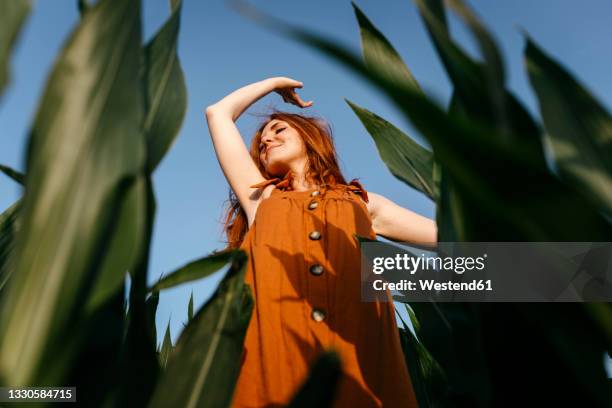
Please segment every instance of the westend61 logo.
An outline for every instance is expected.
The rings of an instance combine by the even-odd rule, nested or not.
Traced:
[[[387,271],[392,270],[405,271],[414,274],[420,270],[437,270],[452,271],[458,274],[462,274],[466,271],[477,270],[482,271],[485,267],[485,262],[488,254],[478,257],[451,257],[427,256],[422,253],[420,257],[410,256],[406,253],[402,254],[397,254],[393,257],[374,257],[372,272],[375,274],[381,274]]]

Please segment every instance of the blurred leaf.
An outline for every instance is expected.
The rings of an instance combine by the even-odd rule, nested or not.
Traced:
[[[138,257],[129,275],[131,280],[129,299],[130,316],[121,359],[121,380],[115,403],[116,406],[147,406],[160,373],[159,359],[157,353],[157,338],[155,324],[155,315],[160,295],[154,290],[150,297],[146,298],[147,291],[146,287],[151,246],[151,242],[156,210],[156,201],[150,175],[145,176],[146,193],[145,208],[143,212],[146,216],[144,232]]]
[[[399,313],[397,313],[403,327],[399,329],[400,342],[405,356],[406,364],[410,374],[410,379],[416,395],[420,407],[436,407],[451,406],[449,401],[444,401],[443,397],[447,386],[443,370],[423,345],[417,339],[411,331]]]
[[[142,242],[145,231],[146,193],[145,178],[140,175],[130,187],[121,203],[118,211],[116,227],[112,233],[112,239],[104,257],[100,262],[100,270],[85,309],[86,314],[93,311],[124,284],[128,268],[132,268],[139,256],[139,252],[142,248]]]
[[[311,366],[308,377],[299,389],[289,404],[288,408],[332,407],[336,393],[338,381],[341,374],[341,360],[339,355],[332,349],[320,353],[320,354]]]
[[[395,177],[427,195],[430,199],[435,200],[437,195],[436,187],[433,180],[433,154],[414,141],[400,130],[379,116],[347,100],[346,101],[357,115],[375,142],[382,159]]]
[[[0,95],[1,95],[10,79],[9,68],[9,64],[10,54],[15,45],[20,31],[30,11],[31,6],[29,0],[10,0],[0,2]]]
[[[236,256],[238,250],[232,250],[228,251],[216,252],[203,258],[190,262],[172,273],[161,279],[154,285],[147,290],[150,292],[156,290],[160,290],[170,288],[186,282],[188,282],[206,277],[220,269]]]
[[[367,17],[355,3],[351,2],[355,12],[360,28],[362,50],[365,63],[368,67],[375,66],[381,70],[381,74],[388,76],[390,80],[397,82],[401,82],[418,90],[420,89],[419,85],[408,68],[392,45],[376,27],[371,22]]]
[[[188,305],[188,323],[190,323],[193,318],[193,291],[192,291]]]
[[[10,263],[12,260],[11,253],[14,249],[14,245],[15,237],[20,227],[21,222],[18,216],[21,204],[21,199],[12,205],[2,213],[0,215],[0,298],[4,295],[3,289],[12,274],[13,268]]]
[[[140,3],[136,1],[102,0],[86,14],[70,37],[57,59],[46,86],[29,139],[26,162],[26,189],[21,214],[23,225],[18,235],[14,254],[15,272],[0,318],[0,369],[8,384],[15,385],[58,383],[78,349],[79,333],[71,326],[79,322],[73,318],[82,307],[99,271],[101,258],[107,250],[121,201],[144,165],[145,147],[140,131],[142,122],[142,100],[138,77],[140,54]],[[58,364],[43,365],[43,360],[52,355]],[[73,341],[67,345],[65,335],[73,332]]]
[[[25,176],[21,173],[7,166],[3,165],[0,164],[0,171],[16,182],[22,185],[24,184],[24,182]]]
[[[176,406],[191,408],[198,406],[229,406],[238,375],[243,353],[243,344],[253,307],[253,300],[249,286],[244,284],[247,256],[242,250],[233,260],[232,265],[209,301],[201,308],[181,334],[169,359],[167,367],[157,385],[150,404],[150,408]]]
[[[527,38],[525,57],[530,80],[539,100],[540,110],[547,130],[546,137],[553,152],[560,176],[576,187],[587,197],[610,216],[612,216],[612,118],[609,112],[566,70],[542,51],[531,39]]]
[[[160,353],[160,364],[163,370],[166,368],[168,357],[172,349],[172,344],[170,330],[170,319],[168,323]]]
[[[87,0],[77,0],[77,5],[79,13],[82,15],[89,9],[90,5],[89,5]]]
[[[151,341],[157,343],[157,333],[155,321],[157,309],[159,302],[159,292],[155,291],[145,300],[145,307],[148,325],[149,333],[149,337]]]
[[[520,138],[539,157],[539,161],[544,162],[544,155],[539,137],[540,133],[539,127],[527,111],[505,87],[504,83],[505,79],[503,62],[492,37],[469,9],[459,0],[451,1],[452,5],[471,30],[485,58],[486,64],[476,63],[451,39],[442,0],[417,0],[416,2],[432,40],[450,79],[453,84],[458,103],[462,105],[464,113],[472,120],[477,120],[496,130],[497,137],[508,138]]]
[[[146,115],[144,127],[147,143],[147,170],[152,173],[173,143],[182,123],[185,114],[187,102],[187,94],[184,76],[177,55],[177,44],[180,25],[181,1],[176,0],[171,3],[172,9],[171,15],[151,41],[144,48],[146,99]]]

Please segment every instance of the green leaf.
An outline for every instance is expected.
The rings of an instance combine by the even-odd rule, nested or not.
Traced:
[[[70,37],[57,59],[47,83],[28,142],[26,173],[26,189],[21,212],[23,223],[18,235],[14,255],[15,273],[0,318],[0,370],[7,384],[18,385],[49,383],[61,383],[63,373],[78,350],[79,333],[75,326],[79,320],[72,319],[81,309],[100,268],[102,258],[108,248],[121,202],[144,165],[145,147],[141,134],[143,104],[138,72],[140,57],[140,3],[136,1],[102,0],[85,15]],[[52,356],[56,364],[44,365],[43,361]],[[72,333],[73,341],[66,343],[67,332]]]
[[[83,15],[90,7],[87,0],[77,0],[77,7],[80,14]]]
[[[401,82],[418,90],[420,89],[419,85],[408,68],[392,45],[386,38],[371,22],[367,17],[355,3],[351,2],[355,12],[360,28],[362,50],[365,63],[368,67],[375,66],[382,70],[382,75],[386,75],[390,80],[397,82]]]
[[[231,267],[211,298],[198,312],[181,334],[166,367],[157,385],[150,404],[150,408],[174,406],[190,408],[198,406],[229,406],[239,371],[243,350],[243,344],[253,307],[253,300],[249,286],[244,284],[247,255],[242,251],[234,259]]]
[[[0,2],[0,95],[1,95],[10,79],[9,68],[9,64],[10,54],[15,45],[20,31],[30,11],[31,6],[29,0],[11,0]]]
[[[11,263],[13,259],[10,255],[14,249],[15,236],[20,228],[21,221],[20,223],[19,213],[21,204],[21,199],[12,205],[2,213],[0,215],[0,298],[2,297],[4,287],[8,281],[12,273],[14,268]]]
[[[288,406],[290,408],[327,407],[333,406],[333,402],[336,394],[337,385],[341,374],[341,360],[337,352],[332,349],[320,353],[312,365],[308,377],[292,399]]]
[[[527,111],[509,91],[505,89],[505,79],[503,62],[492,37],[471,11],[459,0],[450,2],[460,17],[464,20],[476,39],[487,64],[476,63],[450,36],[444,8],[441,0],[416,0],[427,29],[455,90],[458,102],[462,106],[465,115],[494,129],[500,138],[519,138],[528,143],[534,152],[538,152],[539,160],[544,163],[545,157],[541,147],[539,127]]]
[[[170,326],[170,319],[168,323],[160,353],[160,364],[162,368],[166,368],[168,357],[173,348],[171,339]]]
[[[215,252],[203,258],[190,262],[172,273],[161,279],[154,285],[147,290],[150,292],[156,290],[160,290],[170,288],[188,282],[203,278],[212,274],[220,269],[233,259],[237,254],[239,250],[230,250],[228,251]]]
[[[156,313],[159,302],[159,292],[155,291],[145,300],[146,319],[149,333],[149,339],[156,343],[157,341],[157,334],[155,321]]]
[[[437,193],[433,178],[433,154],[429,151],[414,141],[400,130],[379,116],[347,100],[346,101],[356,114],[375,142],[381,158],[395,177],[427,195],[431,199],[436,200]]]
[[[121,360],[120,379],[115,406],[147,406],[161,370],[156,350],[157,340],[155,324],[155,315],[159,297],[158,291],[154,291],[147,300],[146,284],[148,279],[148,269],[152,235],[156,210],[156,201],[150,175],[146,175],[145,179],[146,191],[146,208],[142,210],[146,216],[145,229],[138,258],[130,272],[131,281],[129,299],[130,318],[125,338]]]
[[[424,345],[420,343],[411,331],[399,313],[397,313],[403,327],[399,329],[400,341],[404,354],[412,385],[420,407],[442,406],[449,405],[449,402],[441,400],[448,385],[443,370],[427,350]],[[417,320],[413,313],[410,317],[415,321]]]
[[[146,115],[144,127],[147,143],[147,168],[149,172],[153,172],[173,143],[180,128],[186,111],[187,99],[187,94],[183,72],[177,57],[177,44],[180,25],[181,1],[173,1],[171,15],[151,41],[145,46],[144,51],[146,99]]]
[[[24,184],[25,176],[21,173],[7,166],[3,165],[0,164],[0,171],[16,182],[22,185]]]
[[[193,318],[193,291],[192,291],[188,305],[188,324]]]
[[[541,50],[531,39],[527,38],[525,57],[530,81],[537,95],[541,112],[546,128],[546,139],[553,152],[555,163],[562,178],[573,185],[600,208],[612,217],[612,117],[602,104],[595,99],[569,72]]]
[[[124,284],[127,270],[132,268],[139,257],[144,237],[146,224],[146,193],[145,178],[140,175],[129,188],[119,205],[116,226],[112,233],[112,238],[105,255],[100,261],[100,269],[85,308],[85,313],[90,313],[103,303]]]

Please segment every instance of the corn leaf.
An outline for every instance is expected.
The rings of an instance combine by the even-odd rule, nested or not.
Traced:
[[[11,0],[0,2],[0,94],[1,96],[10,79],[9,70],[9,64],[10,54],[15,45],[20,31],[30,11],[31,6],[29,0]]]
[[[191,293],[188,305],[188,324],[193,318],[193,290],[192,293]]]
[[[375,142],[381,158],[395,177],[427,195],[430,199],[435,200],[438,193],[433,178],[433,154],[429,151],[414,141],[400,130],[379,116],[351,102],[346,100]]]
[[[329,350],[321,353],[314,362],[311,367],[308,377],[292,399],[288,406],[290,408],[327,407],[333,406],[334,399],[336,394],[337,385],[341,374],[341,362],[340,357],[334,350]]]
[[[184,80],[176,52],[180,23],[181,1],[174,3],[171,14],[157,33],[143,49],[143,86],[145,90],[145,107],[144,132],[147,143],[148,172],[152,171],[166,153],[170,145],[178,133],[186,110],[186,92]],[[142,177],[131,189],[122,205],[119,223],[123,232],[115,235],[95,287],[94,292],[89,301],[87,309],[92,310],[123,284],[126,269],[133,266],[143,245],[145,230],[146,196],[144,179]],[[151,159],[155,163],[151,167]]]
[[[165,369],[169,355],[172,350],[172,345],[170,329],[170,321],[169,319],[165,334],[160,353],[159,357],[160,359],[160,366]]]
[[[441,0],[417,0],[420,12],[428,31],[455,90],[456,96],[464,111],[472,120],[476,120],[495,129],[498,137],[507,138],[519,138],[531,145],[531,149],[538,152],[540,161],[544,162],[544,154],[541,148],[539,127],[527,111],[505,86],[505,78],[503,62],[493,39],[484,26],[461,0],[453,0],[451,4],[473,34],[485,58],[486,64],[476,62],[452,40],[449,33],[445,10]]]
[[[75,321],[70,319],[83,304],[99,271],[101,257],[107,250],[118,211],[122,200],[144,165],[145,145],[141,135],[143,108],[138,72],[140,57],[140,5],[138,1],[101,0],[84,16],[61,52],[50,75],[29,137],[26,164],[26,189],[21,214],[23,225],[18,234],[14,256],[15,273],[0,318],[0,371],[7,384],[60,383],[63,373],[77,349],[78,332],[69,345],[65,339]],[[52,355],[58,364],[43,365],[43,361]]]
[[[177,54],[177,44],[180,25],[181,1],[175,1],[171,3],[172,7],[171,15],[157,33],[144,48],[146,99],[147,104],[146,109],[147,113],[144,126],[147,143],[147,170],[152,173],[173,143],[180,128],[186,111],[187,101],[187,95],[184,76]]]
[[[420,343],[411,331],[399,313],[397,313],[403,328],[399,328],[400,341],[405,357],[407,367],[409,370],[411,382],[420,407],[427,407],[450,406],[450,402],[443,399],[446,394],[448,385],[443,370],[427,350],[424,345]]]
[[[161,279],[154,285],[148,289],[149,292],[153,291],[157,291],[177,286],[178,285],[206,277],[219,270],[234,258],[238,252],[234,250],[214,253],[206,257],[190,262],[172,273]]]
[[[401,82],[418,90],[420,89],[419,85],[402,59],[395,49],[382,33],[378,30],[355,3],[351,1],[360,29],[361,41],[363,57],[365,62],[368,67],[375,66],[381,70],[381,75],[385,75],[392,81],[397,82]]]
[[[578,189],[612,218],[612,117],[602,104],[595,99],[572,75],[537,46],[534,41],[528,38],[525,50],[525,56],[529,78],[538,98],[540,109],[546,128],[546,139],[551,147],[560,176]]]
[[[10,263],[12,260],[11,253],[14,249],[14,239],[20,227],[19,213],[21,204],[21,199],[12,205],[2,213],[0,215],[0,299],[3,295],[5,290],[3,290],[9,279],[13,270]]]
[[[21,173],[7,166],[3,165],[0,164],[0,171],[10,178],[14,181],[18,183],[23,185],[24,184],[25,176]]]
[[[157,385],[150,404],[151,408],[173,406],[191,408],[199,406],[229,406],[239,371],[243,349],[243,344],[253,307],[253,300],[249,286],[244,284],[247,254],[243,252],[233,260],[231,267],[211,298],[197,313],[181,334],[169,359],[168,364]]]

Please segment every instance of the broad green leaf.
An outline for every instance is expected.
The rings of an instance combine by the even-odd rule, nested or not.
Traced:
[[[144,127],[147,143],[147,170],[152,173],[173,143],[182,123],[185,114],[187,102],[187,94],[183,72],[177,56],[177,44],[180,25],[181,1],[173,1],[171,15],[162,27],[144,49],[145,79],[147,111]]]
[[[131,280],[129,299],[129,322],[125,336],[121,361],[120,377],[115,406],[147,406],[160,372],[160,367],[156,349],[157,341],[155,323],[155,314],[160,294],[154,290],[150,297],[146,298],[147,292],[146,287],[152,234],[156,210],[156,201],[150,175],[146,175],[145,180],[146,196],[144,213],[146,217],[144,232],[138,257],[129,275]]]
[[[237,250],[216,252],[203,258],[190,262],[172,273],[161,279],[154,285],[147,290],[150,292],[156,290],[160,290],[170,288],[188,282],[203,278],[212,274],[220,269],[233,259],[237,255]]]
[[[173,348],[171,339],[170,326],[170,321],[169,319],[160,353],[160,365],[164,370],[167,364],[168,357]]]
[[[142,75],[143,86],[146,91],[144,132],[147,143],[147,161],[153,160],[157,165],[178,133],[186,108],[186,91],[181,69],[176,53],[176,46],[180,24],[181,1],[172,2],[172,13],[159,31],[143,50],[144,57]],[[127,266],[131,267],[139,256],[138,251],[143,245],[144,234],[146,234],[144,221],[146,193],[144,191],[144,179],[140,178],[132,188],[122,207],[120,217],[121,233],[113,234],[114,238],[106,258],[88,305],[88,311],[100,303],[123,283]],[[154,169],[150,166],[149,171]]]
[[[12,260],[11,253],[14,249],[15,237],[20,227],[19,213],[21,204],[21,199],[12,205],[2,213],[0,215],[0,298],[4,294],[3,290],[12,273],[13,269],[10,263]]]
[[[406,65],[392,45],[386,38],[371,22],[367,17],[355,3],[351,2],[355,12],[360,28],[362,51],[365,62],[367,66],[375,65],[386,75],[392,80],[399,82],[403,82],[407,85],[419,89],[419,85]]]
[[[288,406],[290,408],[327,407],[333,406],[337,386],[341,373],[341,360],[339,355],[334,350],[328,350],[321,353],[312,364],[308,377],[292,399]]]
[[[16,182],[23,185],[24,184],[25,176],[21,173],[7,166],[3,165],[0,164],[0,172],[4,173],[7,176]]]
[[[379,116],[351,102],[346,100],[374,140],[382,159],[395,177],[427,195],[432,200],[436,199],[437,193],[433,178],[433,154],[429,151],[414,141],[400,130]]]
[[[529,37],[525,49],[525,57],[530,81],[538,97],[540,109],[547,131],[545,136],[553,152],[555,163],[562,178],[573,185],[605,212],[612,217],[612,117],[602,104],[595,99],[570,73],[542,51]]]
[[[192,292],[189,300],[188,307],[188,324],[193,318],[193,290]]]
[[[127,269],[133,267],[139,256],[139,252],[142,248],[142,242],[145,231],[145,221],[146,195],[145,178],[140,175],[130,187],[124,198],[121,202],[117,217],[116,227],[113,231],[111,241],[104,257],[100,262],[100,270],[85,309],[86,313],[92,312],[109,297],[124,285]]]
[[[144,165],[145,145],[141,135],[143,104],[138,72],[140,59],[140,3],[136,1],[101,0],[85,15],[71,35],[56,61],[45,88],[28,142],[26,166],[26,189],[21,214],[23,225],[18,234],[14,256],[15,273],[0,318],[0,371],[9,385],[37,384],[44,379],[48,383],[61,382],[62,374],[77,351],[76,344],[79,333],[74,326],[79,321],[72,318],[81,308],[100,268],[100,261],[110,242],[109,231],[113,230],[121,202]],[[75,341],[71,345],[63,344],[67,332],[72,332]],[[54,356],[58,364],[43,365],[43,361]]]
[[[539,127],[526,110],[505,87],[503,62],[492,37],[469,9],[459,0],[455,0],[452,4],[474,35],[485,58],[485,64],[474,61],[450,36],[442,0],[416,0],[419,9],[432,40],[456,92],[458,101],[463,107],[464,113],[471,119],[479,121],[496,130],[497,136],[505,138],[520,138],[529,144],[531,149],[538,152],[540,161],[544,163],[544,156],[539,138],[540,132]]]
[[[29,0],[5,0],[0,3],[0,95],[1,95],[10,79],[9,70],[9,64],[10,54],[15,45],[20,31],[30,11],[31,6]]]
[[[411,382],[420,407],[446,406],[449,402],[441,400],[446,393],[446,389],[448,386],[443,370],[427,350],[423,344],[418,341],[405,322],[399,313],[397,313],[404,328],[399,328],[400,340],[405,357],[406,365],[409,370]]]
[[[243,350],[243,344],[253,307],[253,300],[249,286],[244,284],[247,256],[245,252],[240,252],[210,300],[201,308],[181,334],[169,359],[167,367],[157,385],[150,404],[150,408],[174,406],[189,408],[201,406],[229,406],[239,371]]]

